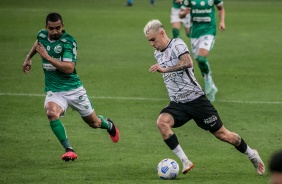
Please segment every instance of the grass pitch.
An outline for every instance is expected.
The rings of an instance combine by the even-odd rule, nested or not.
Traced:
[[[209,133],[198,128],[193,121],[178,129],[174,129],[182,147],[196,167],[186,175],[180,174],[175,181],[163,181],[157,178],[156,169],[158,162],[164,158],[171,158],[179,161],[163,142],[155,124],[160,110],[168,104],[168,97],[160,74],[149,74],[148,69],[154,63],[153,50],[144,36],[143,28],[148,21],[156,18],[161,20],[171,37],[169,18],[171,5],[170,0],[157,0],[154,7],[150,6],[149,1],[134,1],[134,7],[124,7],[125,0],[105,1],[96,0],[68,1],[35,1],[3,0],[0,9],[1,22],[0,37],[1,72],[0,105],[0,144],[0,183],[122,183],[167,183],[244,184],[268,183],[268,171],[261,177],[257,175],[252,165],[246,157],[238,152],[231,146],[217,140]],[[209,56],[214,79],[219,89],[214,105],[218,110],[222,120],[227,128],[240,134],[251,147],[258,149],[262,158],[267,166],[270,155],[275,151],[282,148],[281,131],[282,110],[281,91],[281,30],[282,24],[280,20],[282,3],[278,0],[262,1],[225,0],[226,18],[226,31],[218,32],[215,45]],[[97,113],[113,118],[120,130],[121,136],[120,143],[113,144],[104,130],[92,130],[84,123],[77,113],[69,109],[62,121],[66,127],[68,136],[79,157],[75,162],[64,163],[60,158],[64,151],[51,131],[43,108],[44,96],[44,82],[39,55],[35,56],[33,60],[32,72],[25,76],[21,67],[25,57],[34,42],[37,31],[44,28],[46,14],[55,11],[63,16],[66,31],[76,38],[79,47],[78,54],[77,71],[91,99]],[[195,63],[195,75],[202,86],[203,80]],[[190,43],[182,29],[181,36],[190,48]]]

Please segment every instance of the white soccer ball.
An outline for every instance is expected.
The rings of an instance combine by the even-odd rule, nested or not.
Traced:
[[[160,162],[159,163],[157,168],[158,176],[162,179],[167,179],[165,180],[171,179],[175,179],[179,173],[179,167],[178,163],[175,160],[167,158],[165,159],[164,159]]]

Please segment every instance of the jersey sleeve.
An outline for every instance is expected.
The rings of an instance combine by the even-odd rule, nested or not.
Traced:
[[[40,42],[42,40],[47,38],[47,31],[43,29],[41,30],[37,33],[37,35],[36,39]]]
[[[221,0],[215,0],[214,3],[216,6],[221,6],[223,3],[223,1]]]
[[[190,7],[190,5],[189,0],[182,0],[181,9],[186,9]]]
[[[172,49],[172,51],[178,59],[184,54],[188,53],[189,55],[189,51],[187,46],[182,40],[178,40],[173,44]]]
[[[64,49],[63,56],[62,60],[65,61],[72,62],[76,62],[77,58],[77,45],[75,41],[67,40],[64,44]]]

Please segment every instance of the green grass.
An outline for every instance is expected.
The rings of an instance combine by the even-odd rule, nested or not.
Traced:
[[[0,36],[1,73],[0,104],[0,183],[129,183],[163,183],[250,184],[267,183],[269,175],[268,170],[265,176],[259,177],[248,160],[231,146],[217,140],[209,133],[198,128],[193,121],[178,129],[174,129],[183,149],[195,164],[195,168],[186,175],[180,174],[175,181],[161,181],[155,171],[159,160],[169,157],[178,160],[163,142],[155,124],[160,110],[168,104],[167,93],[160,74],[149,74],[148,69],[154,62],[153,51],[143,34],[143,28],[149,19],[159,18],[167,29],[167,33],[171,36],[169,19],[171,0],[156,0],[156,7],[151,7],[148,1],[135,1],[133,7],[124,7],[125,0],[105,1],[96,0],[68,1],[36,1],[2,0],[0,8],[1,23]],[[258,149],[267,167],[270,155],[278,149],[282,148],[281,131],[282,110],[281,91],[281,29],[282,24],[280,20],[282,7],[280,1],[229,0],[225,2],[227,31],[218,32],[215,45],[209,57],[215,82],[220,90],[214,105],[218,110],[222,120],[227,128],[240,134],[251,147]],[[45,15],[53,10],[62,13],[66,31],[75,37],[79,45],[77,71],[95,107],[96,112],[113,118],[121,131],[121,141],[116,144],[112,143],[105,131],[91,129],[84,123],[77,113],[69,109],[62,120],[67,130],[68,136],[79,157],[78,161],[67,163],[61,162],[60,157],[64,151],[51,131],[43,108],[44,96],[43,90],[44,86],[40,57],[34,56],[32,72],[26,76],[22,71],[21,66],[35,39],[36,33],[45,26]],[[201,86],[204,82],[196,65],[195,74]],[[190,45],[182,30],[181,37]],[[18,95],[20,94],[40,94],[38,96]]]

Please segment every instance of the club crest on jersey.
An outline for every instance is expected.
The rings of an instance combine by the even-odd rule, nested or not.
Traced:
[[[203,2],[202,0],[200,3],[201,6],[204,6],[205,4],[204,0]]]
[[[186,6],[189,4],[188,0],[185,0],[184,3],[185,7]]]
[[[61,53],[62,49],[63,48],[59,45],[56,45],[54,48],[54,52],[58,54],[59,53]]]
[[[208,0],[208,4],[209,6],[213,6],[214,2],[213,0]]]
[[[166,49],[165,54],[165,59],[168,59],[168,51]]]

